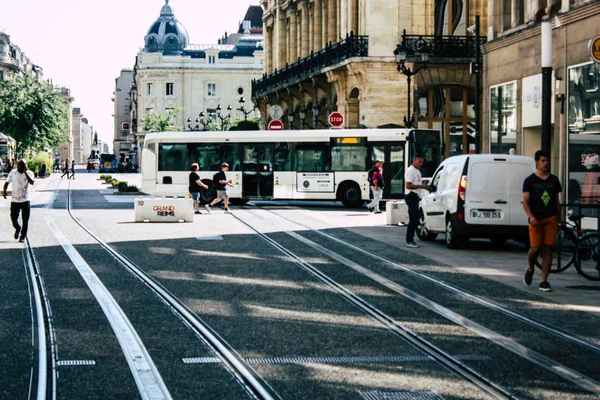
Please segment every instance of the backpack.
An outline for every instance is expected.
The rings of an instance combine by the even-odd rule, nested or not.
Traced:
[[[220,172],[218,172],[213,175],[213,183],[215,186],[220,185]]]
[[[373,182],[372,180],[374,172],[379,170],[375,167],[372,167],[368,172],[368,178],[367,178],[369,183],[372,184]]]

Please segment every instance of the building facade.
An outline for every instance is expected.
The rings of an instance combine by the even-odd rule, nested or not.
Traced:
[[[122,162],[131,157],[130,153],[135,154],[132,147],[135,145],[134,137],[131,130],[131,89],[134,84],[133,69],[122,69],[119,77],[115,79],[115,91],[113,92],[114,112],[113,116],[114,120],[114,131],[113,146],[114,154],[118,157],[118,162]]]
[[[274,103],[285,109],[283,118],[287,129],[323,128],[329,126],[327,116],[332,110],[344,114],[345,128],[407,126],[440,129],[450,145],[446,147],[446,156],[468,152],[475,145],[474,124],[474,76],[468,71],[475,47],[473,35],[466,30],[475,23],[475,15],[480,15],[484,27],[487,19],[487,2],[474,0],[424,0],[419,2],[379,0],[365,2],[357,0],[262,0],[265,35],[265,75],[254,83],[253,98],[259,105],[263,116]],[[414,73],[409,83],[406,75],[400,73],[394,51],[401,45],[408,52],[404,66]]]
[[[600,74],[599,64],[590,58],[591,43],[596,37],[598,46],[596,50],[600,55],[600,41],[598,27],[600,23],[600,1],[594,0],[530,1],[505,2],[500,0],[492,0],[489,6],[488,41],[483,47],[483,151],[494,153],[512,153],[531,156],[541,147],[542,85],[541,60],[542,55],[541,28],[542,21],[550,21],[552,29],[551,141],[552,169],[564,184],[563,203],[596,204],[600,198]],[[597,213],[588,209],[585,213]]]
[[[250,106],[251,81],[260,77],[263,72],[262,28],[242,23],[241,33],[220,39],[218,44],[190,44],[187,32],[181,23],[176,19],[172,8],[167,1],[161,10],[159,18],[150,27],[144,39],[145,45],[137,56],[134,71],[134,85],[132,93],[132,125],[137,137],[139,150],[143,144],[144,129],[143,122],[146,116],[153,113],[165,115],[169,110],[179,110],[178,114],[171,123],[182,130],[201,130],[210,118],[218,124],[224,123],[217,114],[230,120],[258,117],[260,114]],[[261,11],[259,7],[251,6],[252,12]],[[242,108],[246,113],[237,109]]]

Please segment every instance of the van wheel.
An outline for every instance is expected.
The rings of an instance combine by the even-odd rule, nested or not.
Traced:
[[[455,233],[455,228],[453,223],[451,219],[447,220],[445,235],[446,237],[446,244],[449,249],[458,249],[462,247],[466,242],[466,238],[459,235]]]
[[[420,210],[419,219],[419,224],[416,231],[417,236],[420,240],[425,241],[432,241],[436,239],[437,235],[437,233],[430,232],[427,227],[425,222],[423,210]]]
[[[341,189],[340,194],[340,199],[343,205],[347,207],[352,207],[354,208],[361,207],[364,202],[361,198],[361,194],[360,189],[358,185],[354,183],[348,183]]]

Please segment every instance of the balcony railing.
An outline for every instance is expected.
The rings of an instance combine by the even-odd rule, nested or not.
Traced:
[[[437,36],[411,35],[407,35],[405,30],[402,36],[402,41],[400,45],[407,49],[407,61],[419,61],[421,53],[428,52],[430,62],[459,63],[465,63],[474,61],[475,55],[476,41],[474,36],[447,36],[443,35]],[[480,38],[480,45],[486,44],[486,38]]]
[[[322,69],[339,63],[347,59],[354,57],[364,57],[368,56],[368,36],[361,36],[350,34],[346,38],[334,44],[330,43],[324,48],[305,57],[290,65],[286,64],[282,69],[276,70],[270,74],[264,74],[262,79],[252,81],[252,99],[264,96],[305,80],[319,74]]]

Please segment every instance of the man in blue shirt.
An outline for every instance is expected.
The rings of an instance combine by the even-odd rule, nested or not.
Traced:
[[[224,162],[221,170],[216,178],[215,184],[217,192],[217,196],[210,204],[206,204],[205,207],[209,215],[211,211],[210,208],[215,205],[224,200],[225,213],[230,214],[229,207],[229,201],[228,196],[226,190],[226,186],[234,187],[231,179],[227,180],[226,173],[229,169],[229,165]]]

